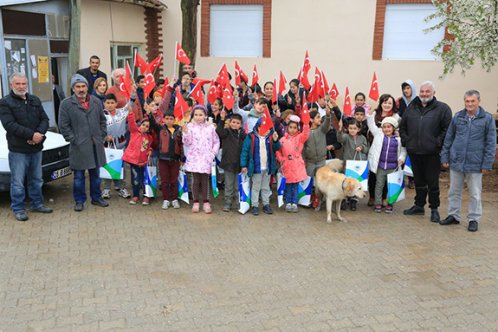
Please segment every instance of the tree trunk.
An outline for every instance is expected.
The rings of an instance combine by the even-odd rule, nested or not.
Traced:
[[[70,81],[73,74],[79,69],[80,55],[80,29],[81,19],[80,15],[81,5],[81,0],[70,0],[71,19],[70,28],[69,49],[68,80],[67,78],[68,86]],[[71,87],[67,87],[69,92]]]
[[[197,48],[197,13],[200,2],[199,0],[181,0],[182,22],[182,40],[181,44],[183,49],[186,53],[191,61],[191,65],[195,65],[195,61]],[[179,70],[178,74],[180,78],[183,70],[183,64],[181,64]]]

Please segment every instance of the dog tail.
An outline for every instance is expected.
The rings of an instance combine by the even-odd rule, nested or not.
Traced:
[[[339,159],[332,159],[327,165],[332,171],[338,173],[342,173],[344,170],[344,161]]]

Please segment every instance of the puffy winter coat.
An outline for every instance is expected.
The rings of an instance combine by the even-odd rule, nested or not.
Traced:
[[[224,120],[219,119],[216,131],[220,138],[222,142],[222,156],[220,164],[220,167],[226,171],[236,173],[240,173],[240,156],[242,148],[243,143],[246,136],[242,129],[236,130],[230,128],[226,128]]]
[[[248,168],[248,176],[251,177],[255,173],[261,173],[260,166],[259,138],[257,134],[254,131],[245,137],[240,158],[240,164],[241,168]],[[276,170],[276,159],[275,152],[281,148],[281,144],[280,141],[274,141],[271,136],[274,131],[270,130],[265,139],[267,155],[267,163],[268,161],[267,170],[267,174],[275,174]]]
[[[122,160],[134,165],[139,165],[147,163],[149,156],[149,152],[153,150],[152,146],[153,142],[153,137],[149,134],[140,132],[135,120],[134,112],[129,112],[128,117],[128,122],[130,134],[130,140],[128,145],[125,151]]]
[[[287,133],[285,135],[281,140],[281,148],[276,152],[276,156],[281,165],[283,174],[286,179],[286,183],[297,183],[305,180],[307,176],[305,163],[302,157],[302,152],[304,148],[304,144],[309,136],[309,124],[303,124],[303,131],[292,136]]]
[[[187,124],[187,132],[183,134],[183,143],[185,146],[186,156],[185,154],[186,160],[185,167],[186,171],[197,173],[210,174],[212,163],[220,148],[220,142],[214,126],[206,121],[202,124],[191,122]]]

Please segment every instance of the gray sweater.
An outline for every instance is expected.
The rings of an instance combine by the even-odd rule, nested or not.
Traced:
[[[342,143],[343,147],[343,160],[362,160],[367,160],[367,155],[369,147],[368,146],[367,139],[362,135],[358,135],[355,139],[348,134],[342,132],[338,132],[337,135],[338,142]],[[359,146],[363,147],[362,152],[356,152],[355,149]],[[355,158],[355,152],[356,154],[356,159]]]

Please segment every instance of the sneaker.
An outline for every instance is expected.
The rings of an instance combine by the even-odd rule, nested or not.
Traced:
[[[129,204],[132,205],[136,205],[138,203],[139,199],[138,197],[133,197],[132,200],[129,201]]]
[[[422,207],[416,206],[418,205],[413,205],[412,207],[403,211],[403,214],[406,215],[424,215],[425,211],[426,210]]]
[[[470,220],[472,221],[469,221],[468,227],[468,231],[472,232],[476,232],[478,229],[478,222],[474,220]]]
[[[162,207],[162,209],[166,210],[168,209],[170,205],[170,201],[167,200],[163,200]]]
[[[147,197],[143,197],[142,205],[145,206],[146,206],[150,205],[149,200],[149,198]]]
[[[178,209],[180,208],[180,204],[178,200],[173,200],[172,203],[172,205],[174,209]]]
[[[84,203],[80,202],[76,202],[74,207],[74,211],[79,212],[81,212],[84,208]]]
[[[28,215],[27,215],[25,210],[20,210],[22,211],[15,212],[15,217],[17,221],[24,221],[22,222],[29,220]]]
[[[259,215],[259,208],[254,206],[253,208],[252,206],[252,214],[255,216]]]
[[[39,207],[34,209],[31,209],[32,212],[43,213],[48,214],[53,212],[53,209],[43,205]]]
[[[374,206],[375,199],[373,198],[369,198],[367,205],[368,206]]]
[[[129,198],[131,196],[129,192],[128,192],[126,188],[122,188],[121,190],[120,188],[118,195],[123,198]]]
[[[111,193],[110,189],[103,189],[101,196],[104,199],[110,199],[111,195]]]
[[[285,211],[288,212],[292,212],[292,205],[291,203],[287,203],[285,207]]]
[[[379,213],[383,212],[382,211],[382,206],[380,205],[375,205],[374,210],[374,212]]]
[[[224,202],[223,211],[226,212],[230,212],[231,208],[231,203],[226,202],[225,204]]]
[[[269,204],[265,205],[263,207],[263,212],[266,214],[272,214],[273,212],[273,211],[270,206]]]
[[[194,202],[196,203],[193,203],[192,210],[193,213],[198,213],[200,210],[200,204],[198,202]]]
[[[203,205],[203,211],[207,214],[211,214],[212,212],[212,208],[210,203],[209,202],[205,202]]]
[[[385,209],[385,213],[391,214],[392,212],[393,214],[393,206],[390,204],[388,204]]]
[[[101,198],[99,200],[93,201],[92,199],[91,204],[94,205],[101,207],[108,207],[109,205],[109,203],[105,201]]]
[[[293,213],[297,213],[298,212],[298,208],[297,204],[292,204],[291,209]]]
[[[347,210],[349,204],[348,203],[346,200],[342,200],[340,208],[342,210],[340,211]]]

